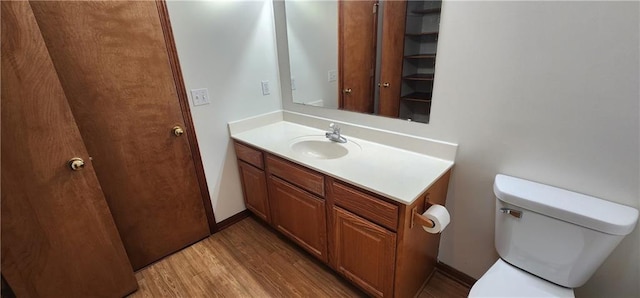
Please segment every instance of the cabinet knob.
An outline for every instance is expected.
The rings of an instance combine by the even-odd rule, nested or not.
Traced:
[[[381,85],[385,88],[388,88],[390,85],[390,83],[386,82]]]
[[[85,167],[85,163],[83,159],[78,157],[74,157],[68,161],[68,166],[74,171],[78,171]]]
[[[344,89],[344,93],[348,95],[351,94],[352,90],[351,88],[346,88],[348,89]]]
[[[184,129],[182,127],[178,126],[174,126],[172,130],[173,130],[173,134],[178,137],[184,134]]]

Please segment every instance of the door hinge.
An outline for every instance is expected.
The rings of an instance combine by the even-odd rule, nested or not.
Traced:
[[[373,6],[373,14],[377,14],[377,10],[378,10],[379,3],[374,3]]]

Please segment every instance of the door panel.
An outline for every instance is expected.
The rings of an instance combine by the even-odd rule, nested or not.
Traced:
[[[173,135],[172,128],[177,125],[185,127],[182,116],[156,4],[149,1],[126,1],[67,2],[33,1],[31,5],[71,106],[72,111],[88,150],[93,158],[96,171],[133,267],[137,270],[210,234],[187,137]]]
[[[403,0],[397,0],[393,1],[384,1],[382,44],[382,50],[380,80],[381,85],[380,90],[379,111],[379,115],[397,118],[399,115],[399,111],[401,91],[404,45],[404,38],[407,3]]]
[[[333,206],[334,233],[332,257],[335,263],[334,267],[348,279],[360,286],[371,295],[377,297],[392,297],[393,291],[396,239],[396,234],[389,231],[358,216],[343,209]]]
[[[327,262],[327,241],[325,201],[314,196],[285,181],[270,175],[269,180],[269,190],[271,202],[272,214],[272,220],[275,227],[322,261]]]
[[[374,13],[374,5],[378,2],[369,0],[365,1],[339,0],[339,50],[340,86],[341,90],[340,99],[340,109],[365,113],[374,113],[374,99],[373,94],[375,67],[377,14]],[[344,92],[349,88],[352,92]]]
[[[28,2],[1,1],[2,24],[1,123],[3,130],[1,136],[1,172],[2,194],[1,198],[2,274],[18,297],[106,297],[123,296],[137,289],[136,280],[97,179],[47,50]],[[71,157],[81,157],[86,163],[84,170],[72,171],[66,163]]]
[[[238,160],[240,171],[244,197],[247,208],[265,221],[270,223],[271,221],[269,210],[268,194],[267,189],[265,172],[246,163]]]

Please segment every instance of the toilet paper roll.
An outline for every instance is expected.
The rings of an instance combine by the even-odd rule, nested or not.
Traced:
[[[422,215],[434,222],[434,227],[431,228],[423,226],[423,229],[428,232],[434,234],[442,232],[450,222],[450,215],[448,211],[444,206],[440,205],[434,204],[423,213]]]

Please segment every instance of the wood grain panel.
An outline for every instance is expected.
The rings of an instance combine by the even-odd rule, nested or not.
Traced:
[[[234,146],[236,154],[238,159],[242,160],[260,169],[264,169],[263,153],[261,151],[254,149],[250,147],[234,141]]]
[[[272,220],[274,227],[279,230],[323,262],[328,262],[327,251],[327,238],[325,204],[324,200],[315,197],[285,181],[270,175],[268,185],[269,189]]]
[[[186,136],[178,137],[172,134],[172,127],[176,125],[185,127],[157,8],[155,2],[113,1],[71,2],[40,1],[31,3],[37,20],[86,145],[93,159],[96,171],[133,267],[138,269],[169,254],[209,235],[209,228],[188,140]],[[194,132],[187,130],[186,135]]]
[[[339,101],[341,109],[365,113],[374,113],[374,99],[373,94],[374,84],[377,26],[377,16],[374,12],[374,5],[377,1],[366,0],[360,1],[338,0],[339,26],[339,70],[340,90],[351,89],[351,94],[341,92]]]
[[[267,155],[267,161],[268,173],[279,177],[319,196],[324,197],[325,192],[324,189],[324,176],[314,171],[293,163],[271,155]]]
[[[263,220],[269,223],[271,222],[270,209],[269,205],[267,185],[265,172],[246,163],[238,160],[244,197],[246,207]]]
[[[386,202],[378,198],[369,195],[340,183],[334,182],[331,186],[330,193],[334,203],[335,204],[355,213],[376,223],[395,231],[397,230],[398,222],[398,206]]]
[[[382,37],[382,51],[380,77],[381,83],[389,83],[389,87],[380,87],[379,111],[379,115],[397,118],[399,115],[399,109],[401,92],[404,46],[404,38],[407,1],[403,0],[396,0],[394,1],[385,1],[383,14]]]
[[[335,268],[346,277],[374,297],[389,297],[393,295],[396,240],[396,234],[389,231],[339,207],[333,207],[333,214],[335,239],[332,252],[334,256]]]
[[[2,274],[18,297],[113,297],[126,295],[137,288],[136,280],[84,145],[29,4],[25,1],[1,1],[2,68],[1,73],[1,124],[3,129],[1,136],[1,182],[3,187],[1,196]],[[86,162],[85,169],[73,172],[66,164],[71,157],[82,157]]]
[[[414,207],[418,208],[418,212],[422,213],[426,210],[425,203],[427,201],[433,204],[445,205],[447,190],[451,171],[450,170],[440,178],[415,202],[411,205],[402,205],[400,211],[401,215],[400,219],[402,228],[398,232],[398,244],[395,289],[395,297],[414,297],[421,289],[428,277],[434,272],[437,261],[440,238],[441,234],[431,234],[426,232],[421,226],[417,225],[411,228],[411,211]]]

